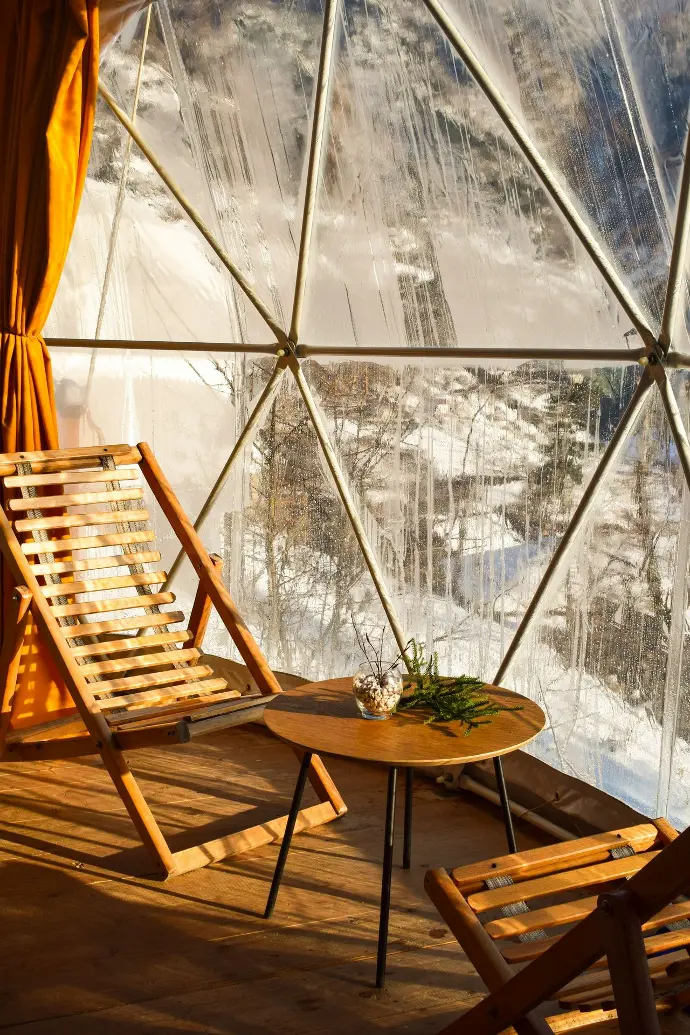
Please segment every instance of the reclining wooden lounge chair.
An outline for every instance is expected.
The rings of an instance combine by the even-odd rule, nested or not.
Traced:
[[[680,897],[690,890],[690,828],[679,836],[664,819],[641,825],[485,861],[452,870],[429,870],[426,876],[427,892],[491,992],[483,1001],[442,1030],[449,1035],[497,1035],[505,1030],[523,1035],[542,1035],[579,1030],[619,1030],[625,1035],[659,1035],[659,1016],[690,1005],[690,900]],[[545,1018],[535,1008],[556,1000],[564,1012]]]
[[[0,661],[0,760],[24,760],[99,754],[157,868],[167,875],[178,874],[282,837],[287,816],[178,852],[171,851],[124,758],[123,750],[187,741],[206,732],[259,719],[267,702],[282,689],[242,620],[217,571],[217,565],[204,548],[146,443],[135,448],[126,445],[0,455],[6,510],[0,510],[0,549],[16,589],[7,608]],[[10,719],[29,611],[77,708],[74,715],[12,731]],[[166,572],[155,569],[161,555],[156,550],[136,466],[142,473],[200,579],[187,629],[181,612],[163,610],[176,599],[171,592],[154,590],[166,582]],[[261,693],[243,697],[198,660],[211,606],[215,607]],[[322,762],[315,756],[309,775],[320,801],[300,814],[298,829],[315,826],[347,811]]]

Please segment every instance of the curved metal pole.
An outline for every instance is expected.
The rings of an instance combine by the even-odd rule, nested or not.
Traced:
[[[690,444],[672,387],[666,372],[660,363],[655,363],[650,369],[651,374],[657,382],[666,414],[678,452],[681,466],[683,470],[688,487],[690,488]]]
[[[290,369],[295,378],[301,395],[306,406],[324,455],[356,537],[402,657],[403,661],[407,664],[405,652],[407,641],[393,603],[386,586],[384,578],[372,549],[334,450],[331,444],[315,400],[298,361],[292,355],[289,359]]]
[[[451,361],[455,359],[507,359],[519,361],[584,361],[594,363],[637,363],[649,354],[646,348],[631,349],[571,348],[519,348],[508,346],[430,346],[320,345],[300,344],[294,349],[298,358],[321,357],[364,359],[371,357],[392,357],[406,359],[438,359]]]
[[[113,222],[109,242],[108,251],[94,338],[100,339],[105,313],[120,224],[131,158],[133,139],[129,133],[126,138],[121,174],[119,180]],[[144,65],[152,13],[152,3],[147,9],[132,106],[131,121],[135,123],[139,102]],[[92,351],[84,396],[84,406],[88,405],[95,372],[97,350],[95,346]]]
[[[87,348],[96,347],[100,350],[131,350],[176,352],[231,353],[243,353],[275,356],[284,354],[284,349],[274,343],[259,344],[239,343],[224,343],[189,341],[144,340],[120,339],[95,339],[50,337],[45,339],[48,348]]]
[[[194,524],[194,528],[197,533],[201,531],[218,497],[222,491],[228,479],[234,464],[246,445],[252,433],[259,422],[265,409],[278,387],[286,369],[287,363],[286,358],[280,358],[277,363],[267,383],[257,401],[225,464],[198,515]],[[173,582],[186,552],[181,549],[172,565],[166,582],[162,589],[169,590]]]
[[[447,362],[480,360],[551,361],[600,363],[608,365],[624,363],[636,364],[648,355],[647,349],[592,349],[524,348],[481,346],[377,346],[315,345],[299,344],[293,350],[298,359],[315,357],[330,358],[347,358],[363,361],[384,357],[415,361],[427,359],[439,359]],[[280,354],[285,350],[275,343],[260,344],[217,342],[144,341],[138,340],[68,338],[46,337],[46,344],[52,348],[89,348],[97,344],[99,349],[138,349],[148,351],[180,351],[220,353]],[[674,352],[666,364],[673,366],[690,366],[690,357]]]
[[[661,746],[657,787],[656,815],[667,816],[673,780],[673,764],[678,726],[679,709],[682,698],[681,688],[683,652],[685,636],[688,559],[690,555],[690,487],[687,458],[689,452],[684,421],[665,371],[657,379],[669,422],[673,432],[676,425],[681,433],[675,438],[681,460],[685,456],[686,460],[683,469],[686,481],[681,493],[678,543],[672,589],[665,684],[661,725]],[[685,406],[687,420],[687,398]]]
[[[298,340],[309,259],[315,209],[321,177],[324,148],[324,140],[327,130],[329,110],[329,98],[334,48],[339,10],[339,0],[326,0],[324,16],[319,66],[316,87],[313,126],[312,130],[297,270],[290,333],[290,339],[295,344]]]
[[[280,342],[287,344],[287,335],[245,277],[222,246],[218,242],[198,211],[187,198],[146,143],[132,122],[119,106],[105,86],[99,81],[98,91],[175,198],[262,317]]]
[[[528,136],[516,116],[451,19],[439,0],[422,0],[445,34],[492,105],[566,220],[595,264],[604,279],[650,350],[654,347],[655,339],[645,317],[613,267],[582,217],[573,204],[554,173]]]
[[[685,292],[687,248],[690,231],[690,133],[687,141],[677,207],[676,221],[661,328],[658,342],[665,352],[672,344],[677,317],[678,307]]]
[[[108,253],[102,289],[96,328],[94,337],[99,340],[105,313],[108,293],[112,272],[115,250],[121,218],[130,163],[133,140],[132,136],[128,134],[126,140],[121,173],[119,182],[114,216],[109,243]],[[146,14],[143,37],[132,105],[131,122],[135,124],[140,95],[142,78],[152,12],[152,4],[149,4]],[[90,381],[93,374],[90,370]]]
[[[617,460],[628,438],[630,432],[646,401],[648,393],[654,382],[647,366],[636,390],[599,462],[598,466],[579,503],[561,540],[548,565],[493,680],[494,684],[500,684],[508,670],[522,642],[536,619],[546,593],[561,567],[578,533],[590,512],[598,491]]]

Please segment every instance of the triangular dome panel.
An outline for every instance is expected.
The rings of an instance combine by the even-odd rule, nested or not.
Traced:
[[[687,56],[690,49],[690,21],[687,5],[683,2],[671,4],[661,0],[614,0],[612,6],[623,58],[626,81],[639,106],[646,136],[654,155],[656,171],[674,225],[678,192],[687,137],[690,105],[690,78],[687,71]]]
[[[685,52],[681,42],[688,25],[665,34],[661,26],[669,21],[657,3],[641,5],[627,0],[582,0],[565,4],[557,0],[536,0],[528,5],[512,0],[448,1],[447,8],[454,22],[507,101],[516,117],[567,191],[654,328],[659,329],[673,226],[673,204],[659,149],[668,145],[677,154],[684,142],[688,99],[687,85],[664,82],[664,75],[684,76]],[[678,139],[662,144],[661,122],[670,127],[658,108],[671,105],[685,109],[674,112]],[[678,21],[687,21],[687,14],[678,10]],[[680,47],[680,61],[670,50]]]
[[[248,624],[274,667],[314,679],[351,675],[364,663],[357,649],[354,620],[360,633],[368,632],[378,644],[382,636],[384,655],[392,660],[398,652],[366,565],[337,491],[325,473],[321,451],[307,411],[293,378],[288,375],[283,381],[235,475],[216,504],[209,527],[222,525],[224,566],[228,585]]]
[[[303,339],[315,344],[552,348],[625,347],[630,324],[495,112],[423,4],[389,0],[376,7],[376,16],[354,4],[345,9],[333,79],[329,135],[311,264]]]
[[[256,399],[266,385],[273,363],[270,359],[255,360],[236,354],[195,353],[105,349],[94,351],[85,348],[55,349],[52,357],[60,441],[64,447],[146,441],[152,446],[186,513],[195,520],[244,426]],[[152,513],[165,567],[169,572],[180,545],[152,497],[147,504]],[[190,609],[198,581],[187,560],[180,570],[173,587],[187,613]],[[202,540],[211,552],[222,552],[222,520],[214,512],[202,532]],[[230,482],[225,493],[232,494],[236,483]]]
[[[150,164],[133,148],[121,203],[117,198],[128,135],[103,101],[99,102],[88,175],[66,263],[46,329],[49,336],[92,339],[100,328],[100,338],[182,342],[189,341],[236,341],[244,334],[259,341],[271,341],[271,332],[171,196]],[[112,261],[106,289],[106,273],[112,248]]]
[[[320,43],[322,16],[320,10],[302,0],[294,4],[264,4],[251,11],[218,4],[193,7],[179,0],[166,0],[157,5],[137,126],[144,139],[198,211],[219,241],[283,328],[289,323],[296,274],[300,216],[299,195],[308,148],[312,90]],[[254,316],[238,340],[259,341],[275,340],[270,331],[255,326]]]
[[[605,444],[636,384],[628,369],[569,369],[560,364],[526,364],[510,368],[449,366],[429,362],[390,366],[361,361],[327,365],[309,363],[308,374],[325,416],[332,438],[407,632],[438,652],[443,672],[465,672],[491,680],[546,567],[592,475]]]
[[[618,797],[649,816],[671,812],[684,825],[690,817],[689,800],[674,792],[672,774],[686,771],[690,763],[690,729],[685,715],[683,728],[678,727],[675,701],[679,700],[687,602],[686,594],[688,498],[676,451],[658,393],[654,392],[639,416],[618,463],[597,496],[593,512],[578,535],[565,569],[549,589],[546,610],[520,647],[505,681],[540,703],[547,715],[547,728],[530,750],[549,763]]]

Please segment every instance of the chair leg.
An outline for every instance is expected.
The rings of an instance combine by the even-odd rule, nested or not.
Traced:
[[[408,767],[405,771],[405,801],[404,824],[403,857],[403,869],[409,869],[411,865],[413,802],[414,769]]]
[[[321,802],[330,802],[337,816],[343,816],[347,811],[347,807],[327,769],[320,757],[312,753],[308,777],[311,784]],[[296,751],[297,756],[301,758],[302,752]]]
[[[497,757],[494,761],[495,776],[503,814],[505,829],[509,852],[514,855],[517,851],[517,847],[514,830],[513,822],[505,780],[504,772],[501,758]]]
[[[26,586],[16,586],[6,609],[4,634],[0,656],[0,751],[2,750],[9,725],[21,658],[21,654],[32,596]]]
[[[647,965],[645,945],[640,922],[634,911],[631,893],[625,887],[599,896],[599,906],[606,919],[604,934],[607,960],[621,1035],[660,1035],[660,1028],[652,984]]]
[[[163,875],[169,876],[176,872],[176,867],[174,857],[136,781],[121,751],[114,745],[111,733],[107,739],[97,740],[96,744],[107,771],[130,816],[145,847]]]

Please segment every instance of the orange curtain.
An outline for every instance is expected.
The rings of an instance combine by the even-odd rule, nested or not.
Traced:
[[[64,264],[86,175],[96,101],[99,40],[98,0],[0,0],[0,343],[2,452],[57,448],[58,442],[50,359],[40,333],[47,318]],[[11,726],[32,725],[74,710],[32,628],[13,705]],[[6,572],[3,579],[3,599],[7,602],[10,585]]]

